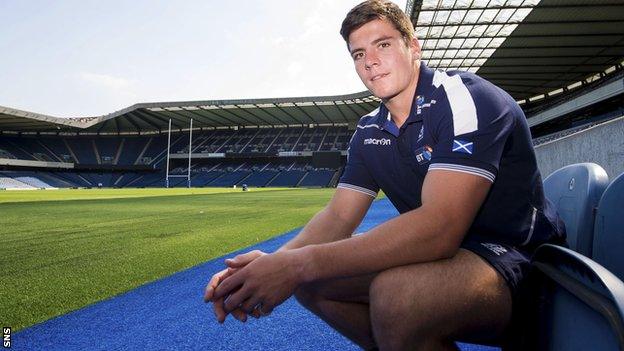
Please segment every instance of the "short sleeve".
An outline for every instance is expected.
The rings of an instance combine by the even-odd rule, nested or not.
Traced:
[[[454,82],[443,84],[444,90],[438,89],[438,101],[449,101],[439,104],[430,111],[435,143],[432,147],[433,151],[429,170],[441,169],[468,173],[483,177],[494,183],[498,172],[501,158],[515,121],[513,114],[515,110],[511,104],[516,104],[499,92],[496,87],[482,80],[480,81],[469,80],[466,84],[456,75]]]
[[[363,144],[363,140],[361,137],[362,131],[358,128],[354,133],[349,143],[346,166],[344,171],[336,188],[350,189],[368,195],[372,197],[376,197],[379,190],[379,187],[372,177],[362,157],[362,152],[361,147]]]

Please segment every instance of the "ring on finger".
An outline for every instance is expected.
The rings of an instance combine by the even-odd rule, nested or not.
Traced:
[[[254,307],[254,311],[256,311],[258,312],[260,316],[264,316],[265,314],[262,308],[263,308],[263,303],[261,302]]]

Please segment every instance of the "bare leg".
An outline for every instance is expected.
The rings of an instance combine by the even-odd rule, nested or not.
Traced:
[[[374,275],[317,282],[300,287],[295,295],[302,305],[317,315],[338,331],[365,349],[377,346],[382,350],[458,350],[454,340],[488,341],[499,336],[509,323],[511,312],[511,299],[509,290],[503,278],[487,263],[470,251],[460,249],[455,257],[439,261],[396,267]]]
[[[504,280],[495,269],[474,253],[460,248],[457,255],[450,259],[392,268],[377,275],[371,285],[370,296],[371,320],[375,339],[381,350],[458,350],[452,340],[469,339],[479,341],[488,341],[500,335],[509,323],[511,312],[511,297],[509,289]]]
[[[370,284],[374,275],[350,278],[329,280],[301,286],[294,295],[302,305],[318,316],[343,335],[365,349],[370,349],[376,346],[372,336],[372,331],[369,314],[368,295]]]

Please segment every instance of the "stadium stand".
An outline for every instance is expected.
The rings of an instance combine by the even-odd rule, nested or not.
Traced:
[[[98,164],[115,164],[116,155],[118,150],[119,150],[120,142],[119,138],[113,137],[106,137],[104,138],[98,138],[94,139],[96,155],[99,161]]]
[[[19,181],[36,188],[43,189],[50,189],[54,188],[50,185],[37,178],[29,176],[23,176],[19,177],[13,178],[18,181]]]
[[[31,178],[36,181],[30,185],[40,188],[66,188],[74,186],[69,183],[63,181],[54,176],[47,172],[20,171],[19,171],[0,171],[0,176],[9,177],[18,180],[22,179]],[[25,182],[29,185],[31,183]]]
[[[61,162],[75,162],[63,139],[58,137],[42,137],[38,139],[40,145],[45,148],[57,159]]]
[[[258,187],[263,187],[267,185],[269,181],[276,177],[279,173],[274,170],[264,170],[255,172],[248,177],[243,181],[239,181],[239,185],[246,184],[249,186]]]
[[[27,190],[36,189],[36,187],[30,185],[18,180],[12,178],[6,177],[0,177],[0,189],[11,190]]]
[[[602,265],[621,279],[624,280],[624,246],[624,172],[612,181],[604,192],[598,206],[594,231],[593,246],[594,247],[592,259]]]
[[[19,144],[15,144],[16,138],[2,138],[0,141],[0,148],[5,152],[3,153],[8,154],[9,158],[28,160],[34,160],[34,157],[26,151],[24,149],[21,143]]]
[[[329,185],[329,183],[334,175],[335,171],[331,170],[311,170],[306,173],[301,181],[300,180],[299,186],[306,187],[325,187]]]
[[[14,156],[9,152],[3,149],[0,149],[0,158],[11,159],[16,159],[16,157]]]
[[[280,173],[280,174],[267,184],[267,186],[282,187],[292,187],[296,186],[303,177],[305,175],[305,171],[299,170],[287,170]]]
[[[192,186],[199,187],[203,187],[205,186],[215,179],[223,174],[222,172],[214,171],[210,171],[203,173],[203,172],[192,178]]]
[[[595,218],[595,211],[602,195],[609,182],[607,174],[599,165],[591,163],[582,163],[567,166],[556,171],[547,177],[544,181],[544,191],[547,198],[555,205],[560,216],[566,225],[567,241],[570,248],[591,258],[592,253],[593,233]]]
[[[211,186],[222,187],[230,187],[242,181],[252,173],[250,171],[242,170],[238,170],[234,171],[225,173],[220,177],[209,183]]]
[[[95,147],[93,139],[87,138],[65,138],[64,140],[71,154],[76,156],[75,158],[78,164],[95,165],[99,163],[96,158]]]
[[[120,144],[120,148],[118,154],[117,162],[114,164],[127,165],[132,165],[136,164],[139,160],[139,158],[147,145],[149,139],[136,137],[129,137],[127,138],[123,138]]]

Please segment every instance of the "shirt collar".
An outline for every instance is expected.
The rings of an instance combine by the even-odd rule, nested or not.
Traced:
[[[431,95],[434,70],[427,67],[421,59],[419,73],[419,78],[408,118],[401,128],[404,129],[409,124],[416,122],[422,121],[422,115],[416,113],[418,104],[423,102],[425,98]],[[388,131],[398,137],[399,130],[390,117],[389,112],[383,103],[381,103],[378,115],[377,114],[376,122],[381,128]]]

